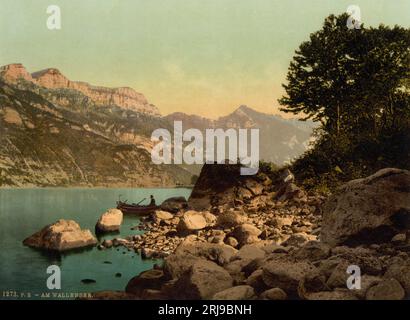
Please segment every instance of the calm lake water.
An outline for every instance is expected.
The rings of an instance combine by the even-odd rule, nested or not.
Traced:
[[[39,299],[43,293],[84,293],[102,290],[123,290],[129,280],[140,272],[149,269],[157,261],[151,260],[142,260],[139,255],[122,247],[108,249],[100,251],[96,247],[78,252],[59,254],[50,254],[24,246],[22,242],[25,238],[47,225],[59,219],[72,219],[78,222],[82,228],[90,229],[94,234],[94,227],[100,215],[108,209],[115,207],[119,195],[130,202],[136,202],[153,194],[158,204],[171,196],[182,196],[189,197],[191,189],[182,188],[172,189],[80,189],[47,188],[43,189],[0,189],[0,299]],[[49,265],[58,265],[61,270],[61,290],[47,290],[46,281],[50,275],[45,272]],[[129,229],[139,223],[138,217],[125,216],[119,234],[105,236],[101,239],[109,239],[142,233]],[[96,283],[82,284],[81,279],[94,279]],[[121,273],[121,277],[117,277],[116,273]]]

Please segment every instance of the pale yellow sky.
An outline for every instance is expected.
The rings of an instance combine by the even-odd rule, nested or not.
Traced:
[[[276,113],[278,105],[277,100],[284,93],[280,85],[285,81],[286,71],[295,49],[308,38],[310,33],[320,29],[324,19],[331,13],[338,14],[345,12],[352,0],[312,0],[308,1],[292,0],[193,0],[55,0],[51,3],[60,6],[62,17],[62,30],[48,30],[46,26],[48,0],[0,0],[1,15],[0,20],[0,65],[17,62],[23,63],[31,72],[50,67],[57,68],[72,80],[80,80],[103,86],[129,86],[142,93],[165,114],[178,111],[215,118],[229,113],[242,104],[263,112]],[[359,0],[354,3],[360,6],[364,25],[374,25],[379,24],[409,26],[410,0]]]

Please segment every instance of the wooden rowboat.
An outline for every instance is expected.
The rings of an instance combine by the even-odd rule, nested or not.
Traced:
[[[127,202],[117,201],[117,209],[121,210],[124,214],[146,215],[147,215],[154,212],[154,211],[159,209],[159,206],[131,204],[125,203]]]

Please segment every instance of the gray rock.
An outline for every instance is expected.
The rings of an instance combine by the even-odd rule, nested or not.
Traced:
[[[328,199],[323,208],[323,218],[321,234],[321,240],[326,243],[332,246],[345,243],[350,244],[372,243],[387,242],[400,230],[408,230],[410,227],[410,189],[406,186],[410,186],[410,172],[406,170],[388,168],[383,169],[368,177],[363,179],[352,180],[341,187]]]

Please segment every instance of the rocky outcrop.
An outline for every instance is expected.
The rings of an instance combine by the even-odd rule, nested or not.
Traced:
[[[43,229],[24,240],[23,244],[31,247],[55,251],[67,251],[73,249],[91,246],[93,246],[98,242],[89,230],[82,230],[79,225],[79,224],[72,220],[63,220],[61,219],[54,223],[43,228]]]
[[[406,170],[393,169],[387,168],[380,171],[366,178],[351,181],[342,186],[329,198],[324,206],[323,221],[321,232],[321,237],[322,241],[331,245],[345,244],[376,243],[388,242],[396,234],[410,229],[410,172]]]
[[[265,240],[243,247],[238,251],[222,244],[210,244],[187,240],[179,246],[175,253],[166,257],[163,269],[157,267],[136,277],[129,282],[126,292],[134,294],[136,298],[147,298],[147,289],[152,296],[163,299],[214,299],[221,300],[228,299],[241,300],[259,299],[268,300],[300,299],[313,300],[331,300],[384,299],[389,300],[404,299],[409,293],[406,289],[409,258],[407,252],[401,252],[389,245],[379,246],[362,246],[355,248],[344,246],[331,248],[317,241],[311,242],[293,247],[286,248]],[[361,287],[357,289],[349,289],[347,268],[353,264],[361,267]]]
[[[120,210],[116,209],[112,208],[114,209],[109,209],[107,212],[103,213],[97,222],[96,227],[96,231],[101,232],[108,232],[119,231],[123,220],[123,214]]]

